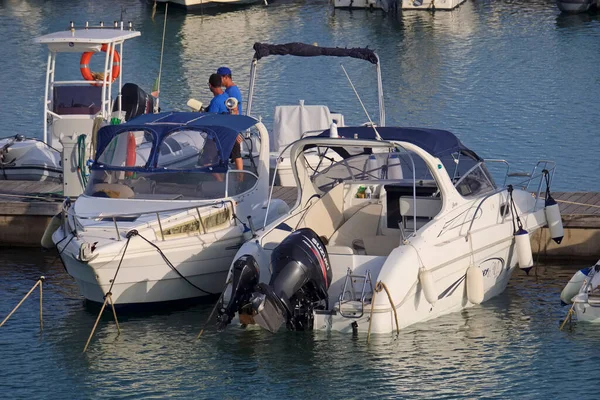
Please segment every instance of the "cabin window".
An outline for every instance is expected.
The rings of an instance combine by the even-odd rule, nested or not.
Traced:
[[[496,187],[489,173],[482,162],[481,162],[476,165],[456,182],[455,187],[460,194],[465,197],[471,197],[492,191],[496,188]]]
[[[145,131],[142,130],[138,131],[125,131],[120,133],[114,137],[112,139],[97,160],[98,163],[113,167],[142,167],[146,165],[151,153],[153,142],[152,135]]]
[[[215,165],[221,163],[221,160],[217,144],[211,136],[205,132],[193,130],[179,130],[170,134],[164,138],[161,144],[157,163],[157,167],[172,169],[190,169]]]
[[[59,115],[95,115],[100,112],[102,103],[102,88],[95,86],[55,86],[53,89],[53,112]]]

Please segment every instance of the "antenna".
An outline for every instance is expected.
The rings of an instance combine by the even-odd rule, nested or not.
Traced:
[[[340,65],[350,84],[368,119],[375,133],[377,140],[382,140],[382,138],[378,132],[363,103],[359,95],[348,74],[346,70],[342,64],[340,64]]]
[[[158,79],[157,77],[156,86],[157,100],[154,108],[154,112],[157,113],[159,109],[159,104],[160,84],[161,80],[162,68],[164,48],[165,35],[166,31],[167,16],[168,6],[169,2],[165,2],[165,11],[163,31],[161,50]]]

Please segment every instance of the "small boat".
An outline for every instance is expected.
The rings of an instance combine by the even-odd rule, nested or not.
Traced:
[[[570,13],[579,13],[586,12],[593,8],[597,7],[599,3],[597,0],[557,0],[557,6],[561,12]]]
[[[140,36],[140,32],[134,30],[131,24],[127,27],[115,21],[115,25],[76,27],[72,22],[68,29],[38,37],[34,41],[48,46],[48,55],[44,100],[43,130],[39,138],[27,138],[19,134],[13,134],[0,140],[0,179],[11,180],[46,180],[59,182],[64,181],[65,196],[77,196],[83,191],[87,172],[86,162],[89,158],[98,128],[111,122],[122,121],[147,112],[153,112],[154,99],[146,94],[136,85],[129,83],[123,85],[123,62],[122,57],[124,41]],[[70,57],[78,67],[82,76],[78,79],[57,80],[63,71],[57,71]],[[103,72],[91,72],[90,61],[97,52],[103,54]],[[81,57],[74,57],[75,53],[81,53]],[[113,84],[122,89],[113,89]]]
[[[254,230],[288,212],[289,208],[281,199],[268,202],[268,133],[263,124],[254,118],[236,115],[186,112],[171,112],[140,116],[124,124],[107,126],[99,129],[96,153],[85,192],[72,205],[68,199],[63,206],[62,219],[52,237],[68,273],[75,279],[83,296],[88,300],[102,303],[109,292],[115,305],[138,304],[190,299],[221,292],[231,261],[242,243],[251,238]],[[233,170],[228,160],[240,134],[247,144],[252,138],[259,146],[249,145],[244,150],[252,160],[252,169]]]
[[[577,321],[592,322],[600,322],[600,274],[597,273],[600,271],[600,260],[593,266],[582,269],[575,273],[562,291],[560,296],[562,304],[573,304],[573,308],[576,314]]]
[[[433,129],[393,127],[338,127],[338,137],[333,137],[328,129],[317,137],[303,138],[292,145],[293,172],[298,183],[298,198],[295,208],[258,232],[257,237],[240,248],[231,266],[219,309],[218,329],[222,330],[237,318],[242,325],[256,324],[272,332],[285,325],[288,329],[375,333],[387,333],[484,302],[502,293],[517,266],[527,272],[533,265],[529,234],[548,224],[553,240],[560,242],[563,232],[558,206],[551,196],[549,188],[555,168],[553,162],[540,160],[522,182],[506,185],[507,180],[523,174],[509,174],[510,165],[504,160],[484,160],[466,146],[451,132]],[[508,167],[504,182],[498,186],[486,167],[493,162],[500,162]],[[315,151],[323,160],[315,169],[303,156],[304,151]]]
[[[274,122],[270,144],[271,158],[271,173],[274,177],[274,183],[279,186],[290,187],[295,187],[296,183],[292,170],[292,165],[289,155],[290,146],[293,142],[306,136],[313,136],[332,126],[341,127],[345,126],[343,114],[333,112],[325,105],[305,105],[304,100],[300,100],[299,105],[279,105],[275,107]],[[267,56],[288,55],[299,57],[345,57],[363,60],[371,63],[374,67],[377,79],[377,93],[379,112],[378,126],[385,126],[385,111],[382,79],[379,58],[373,50],[366,48],[333,48],[323,47],[302,43],[275,44],[255,43],[253,47],[255,51],[251,66],[248,101],[246,111],[246,115],[252,115],[258,61]],[[316,166],[320,159],[309,151],[303,154]]]

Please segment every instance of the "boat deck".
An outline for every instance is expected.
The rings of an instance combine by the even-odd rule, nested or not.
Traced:
[[[53,182],[13,181],[1,181],[0,186],[0,246],[39,246],[41,237],[51,217],[60,212],[63,199],[62,192],[62,184]],[[565,238],[561,245],[555,245],[547,236],[547,230],[541,230],[532,236],[532,249],[550,258],[600,258],[600,192],[554,192],[553,196],[559,204],[565,229]],[[294,187],[274,187],[272,197],[283,200],[291,207],[295,204],[298,190]]]

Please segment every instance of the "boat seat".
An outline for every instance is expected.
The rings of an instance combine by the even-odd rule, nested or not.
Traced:
[[[411,196],[401,196],[399,199],[399,207],[402,218],[403,229],[412,230],[413,226],[412,220],[416,217],[417,223],[417,229],[419,229],[426,224],[441,211],[442,203],[441,198],[437,197],[428,197],[416,196],[416,208],[415,205],[415,199]]]
[[[379,256],[389,256],[393,249],[400,246],[400,238],[396,236],[387,236],[377,235],[375,236],[364,236],[362,239],[366,255]]]
[[[336,245],[332,246],[326,246],[327,254],[344,255],[353,255],[355,254],[352,248],[345,246],[341,246]]]
[[[377,234],[379,225],[380,217],[383,207],[381,204],[371,203],[373,204],[368,204],[357,211],[349,218],[330,236],[329,241],[330,245],[352,247],[355,240],[364,236],[374,236]]]

